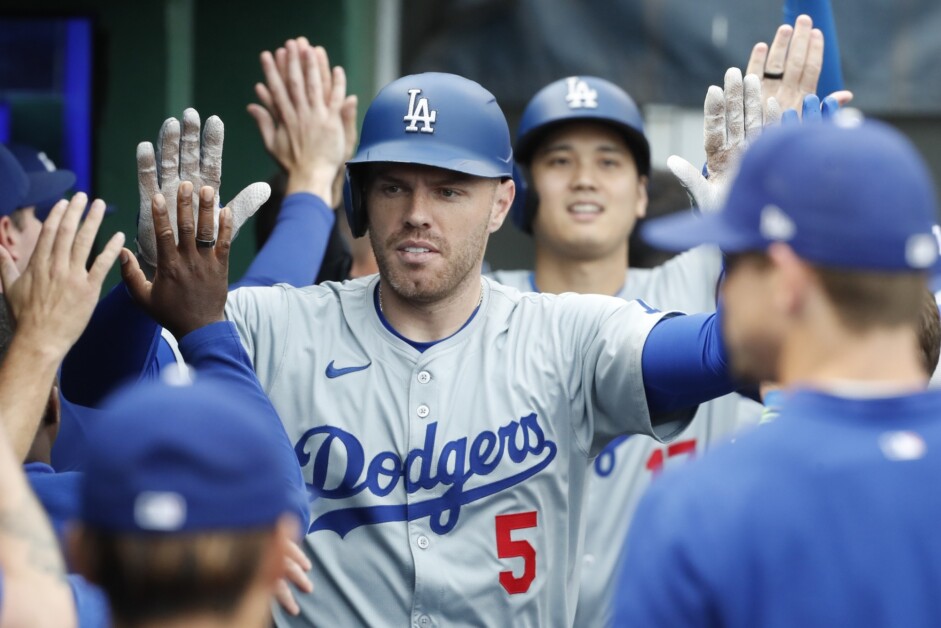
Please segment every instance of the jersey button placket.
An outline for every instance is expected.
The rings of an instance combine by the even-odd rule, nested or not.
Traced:
[[[418,628],[430,628],[436,625],[428,612],[435,610],[428,607],[424,592],[428,584],[433,582],[436,565],[436,560],[434,544],[435,538],[431,532],[429,518],[413,519],[409,516],[408,529],[411,542],[413,563],[415,571],[414,590],[411,613],[412,625]],[[427,431],[431,423],[439,419],[437,405],[437,382],[430,369],[417,366],[410,376],[408,401],[410,430],[409,450],[422,449],[425,445]],[[413,505],[424,502],[432,497],[420,488],[413,493],[407,493],[407,503],[410,512]],[[412,481],[418,482],[420,465],[416,462],[410,476]],[[434,457],[439,453],[441,442],[440,433],[436,439],[435,450],[430,454]]]
[[[415,620],[413,624],[414,628],[431,628],[434,624],[431,618],[427,615],[419,615]]]

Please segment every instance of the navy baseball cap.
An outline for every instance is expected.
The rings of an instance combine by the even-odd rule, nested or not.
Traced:
[[[67,170],[57,170],[52,162],[40,151],[23,145],[10,145],[4,148],[12,155],[14,163],[18,165],[22,174],[27,179],[27,188],[10,209],[6,209],[13,197],[5,188],[0,192],[0,196],[4,197],[0,204],[0,215],[6,215],[20,208],[36,206],[36,217],[43,221],[56,202],[62,198],[68,190],[72,188],[76,180],[75,174]],[[4,172],[0,177],[0,184],[6,182],[7,177],[22,180],[21,176]],[[5,171],[13,167],[7,158],[0,161],[0,170]]]
[[[280,476],[274,436],[259,421],[256,403],[245,403],[245,397],[235,385],[218,379],[200,378],[190,384],[174,385],[164,382],[133,385],[116,394],[105,405],[101,418],[91,429],[79,517],[88,527],[122,533],[170,533],[191,531],[232,530],[270,526],[283,514],[292,511],[292,492]]]
[[[642,230],[642,236],[655,247],[679,251],[703,244],[714,244],[727,253],[762,251],[775,242],[785,242],[804,260],[827,267],[879,271],[931,270],[938,258],[938,246],[932,231],[938,208],[931,176],[919,153],[903,135],[883,123],[840,116],[830,123],[780,127],[767,130],[746,152],[724,207],[719,212],[702,215],[687,212],[650,221]]]

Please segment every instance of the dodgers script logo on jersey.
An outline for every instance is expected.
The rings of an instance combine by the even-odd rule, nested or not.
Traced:
[[[568,92],[565,99],[571,109],[594,108],[598,108],[597,95],[597,90],[591,89],[585,81],[575,77],[571,77],[567,79]]]
[[[496,432],[483,430],[473,438],[465,437],[446,442],[439,448],[436,441],[438,423],[427,424],[423,447],[411,450],[404,460],[395,451],[381,451],[367,461],[363,445],[356,436],[338,427],[320,426],[307,430],[294,448],[302,468],[312,464],[312,480],[308,486],[312,502],[318,499],[346,499],[366,491],[377,497],[386,497],[396,489],[402,480],[409,495],[432,490],[441,485],[450,486],[441,496],[431,496],[423,501],[336,509],[323,514],[312,521],[308,532],[332,530],[342,537],[359,526],[396,521],[408,521],[429,517],[431,530],[438,534],[450,532],[456,524],[463,506],[503,491],[528,479],[547,467],[557,455],[558,445],[547,437],[535,413],[500,426]]]
[[[422,90],[417,88],[408,90],[409,98],[408,111],[403,120],[410,123],[405,128],[405,132],[413,132],[434,133],[433,125],[436,121],[437,110],[431,110],[427,98],[422,97],[415,102]],[[423,124],[420,128],[417,126],[419,122]]]

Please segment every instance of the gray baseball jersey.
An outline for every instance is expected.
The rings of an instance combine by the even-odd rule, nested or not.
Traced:
[[[392,332],[378,316],[375,300],[377,275],[349,282],[296,289],[285,286],[240,289],[230,294],[225,315],[235,322],[261,382],[286,425],[311,493],[311,522],[305,545],[313,563],[314,593],[300,596],[301,618],[291,618],[278,611],[278,625],[383,626],[571,626],[574,616],[582,551],[580,537],[585,485],[593,457],[618,434],[635,432],[671,439],[688,421],[651,427],[641,376],[641,352],[648,333],[662,315],[639,304],[602,296],[523,294],[485,279],[479,312],[460,331],[421,353]]]
[[[616,589],[619,558],[636,505],[654,477],[667,467],[681,463],[702,452],[704,447],[725,439],[740,423],[757,423],[762,408],[759,404],[733,394],[701,405],[692,423],[673,443],[664,445],[644,436],[618,437],[607,446],[594,461],[586,505],[584,552],[575,626],[593,628],[610,625],[612,596]],[[716,288],[721,269],[721,255],[716,248],[699,246],[653,269],[632,268],[627,273],[624,285],[617,296],[624,299],[641,299],[653,307],[695,313],[715,311]],[[491,275],[495,280],[522,290],[536,290],[531,271],[495,271]]]

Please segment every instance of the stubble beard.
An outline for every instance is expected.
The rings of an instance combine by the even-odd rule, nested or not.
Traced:
[[[392,290],[403,300],[425,304],[438,302],[446,299],[453,295],[461,284],[473,273],[479,273],[479,266],[487,241],[487,223],[461,241],[458,248],[452,249],[448,244],[419,231],[402,231],[381,243],[371,230],[369,234],[380,275]],[[406,266],[393,259],[397,255],[394,244],[410,237],[428,240],[438,249],[441,259],[445,262],[443,270],[436,275],[430,276],[425,272],[421,277],[409,272]]]

